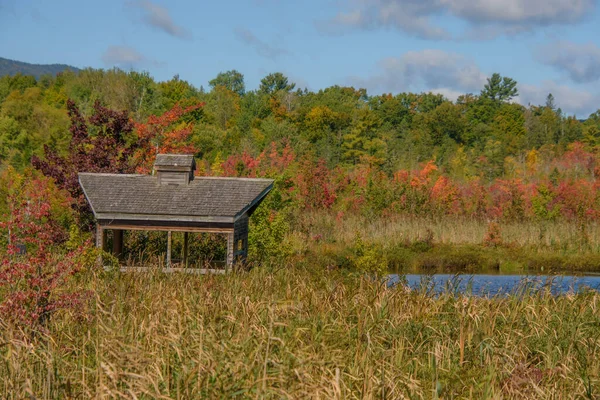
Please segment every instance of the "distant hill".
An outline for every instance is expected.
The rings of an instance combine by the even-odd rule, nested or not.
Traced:
[[[64,64],[34,64],[12,60],[0,57],[0,76],[9,75],[14,75],[18,73],[25,75],[31,75],[37,78],[45,74],[55,75],[59,72],[69,69],[75,72],[79,72],[79,68]]]

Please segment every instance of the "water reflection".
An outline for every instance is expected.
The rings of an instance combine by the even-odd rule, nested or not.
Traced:
[[[403,284],[413,289],[425,290],[433,294],[448,293],[464,293],[479,296],[492,296],[506,294],[515,294],[535,292],[541,290],[548,290],[555,295],[578,292],[584,290],[593,290],[600,291],[600,276],[569,276],[515,275],[462,275],[439,274],[431,275],[417,274],[399,275],[395,274],[389,276],[389,285]]]

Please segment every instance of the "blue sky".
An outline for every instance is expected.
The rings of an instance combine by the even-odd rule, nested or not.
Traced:
[[[488,77],[495,71],[518,80],[521,103],[543,104],[548,93],[553,93],[559,106],[569,113],[584,117],[600,107],[600,0],[234,0],[217,2],[184,0],[120,0],[84,1],[0,0],[0,56],[35,63],[67,63],[78,67],[111,68],[146,70],[159,81],[169,79],[176,74],[198,87],[204,86],[220,72],[235,69],[244,74],[247,89],[255,89],[265,74],[281,71],[300,87],[316,90],[336,84],[367,88],[369,94],[430,91],[439,92],[454,100],[461,93],[478,93]]]

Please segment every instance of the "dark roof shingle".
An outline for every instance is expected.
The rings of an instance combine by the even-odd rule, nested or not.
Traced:
[[[229,217],[234,218],[254,203],[260,202],[265,195],[271,190],[273,181],[269,179],[197,177],[187,185],[159,185],[156,177],[147,175],[105,174],[79,173],[80,183],[96,217],[101,219],[103,215],[155,215],[175,217],[179,220],[186,220],[186,217]]]

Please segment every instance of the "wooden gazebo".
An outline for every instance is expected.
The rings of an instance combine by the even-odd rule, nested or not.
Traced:
[[[195,163],[192,155],[161,154],[156,157],[153,175],[92,173],[79,173],[79,182],[90,205],[97,222],[96,246],[104,249],[108,229],[113,231],[112,253],[119,258],[123,251],[123,230],[167,231],[167,245],[166,260],[167,268],[171,267],[172,232],[184,232],[183,261],[187,266],[188,250],[188,232],[218,233],[227,235],[226,269],[231,268],[235,262],[245,261],[248,249],[248,227],[249,217],[273,187],[273,181],[268,179],[210,177],[194,177]]]

